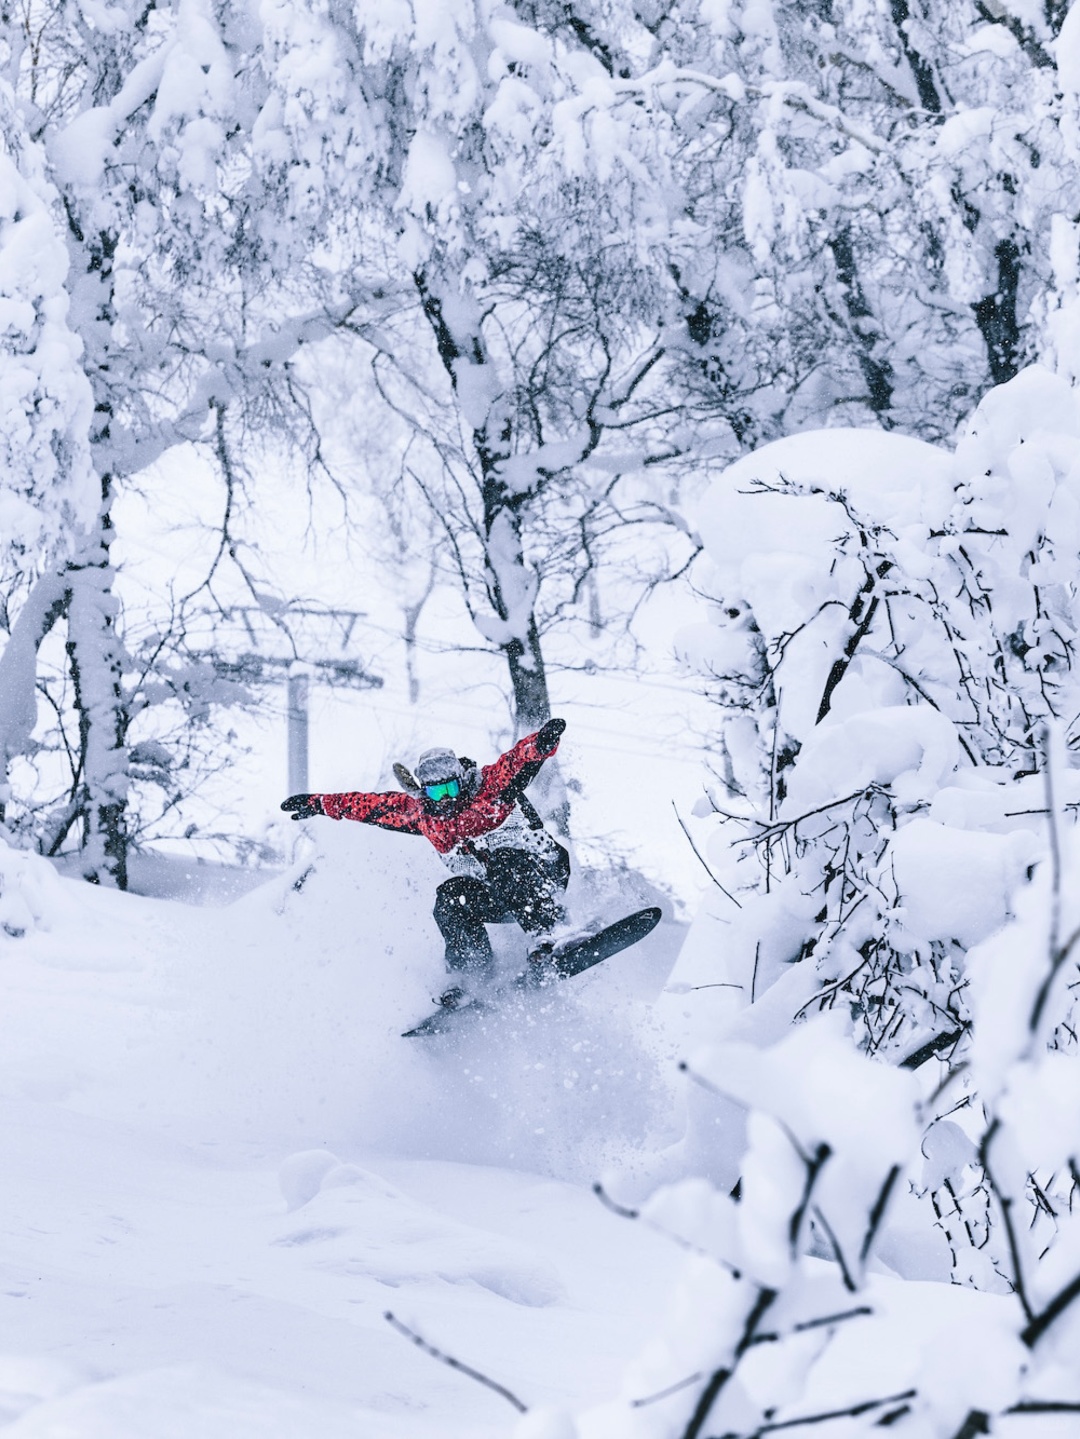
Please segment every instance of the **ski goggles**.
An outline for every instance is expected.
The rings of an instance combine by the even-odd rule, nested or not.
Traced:
[[[460,786],[458,779],[452,779],[443,783],[424,785],[424,792],[429,799],[436,802],[445,799],[454,799],[459,796]]]

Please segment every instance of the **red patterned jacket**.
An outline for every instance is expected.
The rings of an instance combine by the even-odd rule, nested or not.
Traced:
[[[348,819],[425,837],[445,859],[455,852],[482,861],[484,845],[478,850],[472,841],[492,834],[512,818],[525,787],[534,779],[544,761],[552,756],[559,745],[544,753],[538,747],[536,733],[522,739],[495,762],[481,768],[478,786],[457,802],[437,811],[420,798],[409,794],[351,792],[316,795],[324,814],[334,819]],[[541,828],[540,833],[549,843],[553,843]]]

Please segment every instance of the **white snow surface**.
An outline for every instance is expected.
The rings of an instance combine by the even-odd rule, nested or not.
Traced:
[[[425,1355],[385,1323],[385,1311],[515,1392],[530,1408],[596,1401],[617,1389],[620,1370],[643,1342],[670,1283],[671,1253],[665,1240],[604,1210],[584,1184],[613,1159],[630,1159],[661,1091],[642,1031],[645,1001],[664,981],[662,948],[603,968],[467,1040],[405,1041],[399,1031],[428,1012],[444,978],[430,892],[443,871],[418,841],[352,826],[321,827],[322,854],[226,907],[205,908],[107,891],[59,878],[45,860],[1,848],[0,1169],[4,1177],[4,1222],[0,1240],[0,1429],[14,1439],[211,1439],[508,1434],[517,1417],[504,1398]]]
[[[666,1137],[641,1121],[667,1113],[647,1018],[669,957],[646,946],[487,1028],[424,1045],[399,1038],[400,1027],[426,1010],[442,976],[428,908],[435,860],[406,838],[346,825],[320,828],[321,854],[223,908],[126,895],[59,878],[45,860],[0,849],[4,912],[25,920],[0,939],[0,1160],[5,1200],[0,1245],[0,1431],[14,1439],[398,1439],[648,1439],[682,1435],[701,1387],[680,1383],[741,1331],[746,1301],[724,1262],[785,1282],[788,1317],[851,1307],[833,1264],[788,1255],[784,1171],[797,1201],[803,1179],[790,1144],[829,1141],[842,1157],[818,1194],[842,1243],[852,1245],[887,1166],[917,1160],[913,1077],[853,1054],[833,1016],[793,1030],[769,1052],[728,1044],[694,1061],[750,1110],[745,1203],[737,1206],[700,1178],[660,1190],[635,1225],[603,1208],[580,1180],[612,1166],[625,1175]],[[802,1348],[764,1346],[724,1403],[723,1421],[766,1401],[794,1415],[919,1386],[925,1404],[957,1426],[971,1400],[1012,1403],[1023,1361],[1006,1298],[904,1279],[876,1261],[860,1296],[875,1318]],[[530,1411],[520,1418],[504,1397],[423,1353],[386,1322],[386,1313],[512,1392]],[[1040,1073],[1014,1103],[1041,1106]],[[912,1266],[914,1233],[893,1239]],[[1077,1111],[1071,1095],[1057,1106],[1064,1123]],[[636,1402],[675,1385],[670,1400]]]

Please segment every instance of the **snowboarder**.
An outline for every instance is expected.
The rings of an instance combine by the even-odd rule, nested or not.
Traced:
[[[433,914],[445,941],[445,961],[456,980],[439,1001],[450,1009],[461,1003],[471,980],[483,980],[490,970],[493,955],[485,924],[515,922],[539,943],[566,919],[561,900],[571,874],[569,852],[550,835],[524,793],[546,760],[556,752],[566,721],[553,717],[534,734],[525,737],[492,764],[482,767],[444,747],[426,750],[418,759],[414,775],[402,766],[394,766],[405,793],[296,794],[280,805],[295,821],[318,815],[349,819],[428,838],[454,875],[438,886]]]

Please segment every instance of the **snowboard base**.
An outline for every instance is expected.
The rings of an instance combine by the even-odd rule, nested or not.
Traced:
[[[558,950],[542,944],[530,954],[526,971],[510,985],[492,991],[488,996],[473,998],[454,1008],[443,1007],[403,1034],[403,1038],[442,1033],[454,1027],[466,1017],[497,1011],[501,1001],[510,995],[543,988],[554,982],[575,976],[643,939],[654,929],[662,916],[659,907],[650,907],[636,912],[587,937]]]

